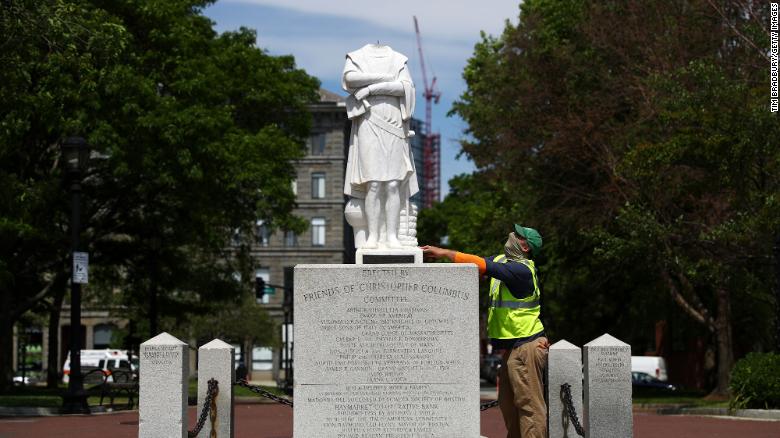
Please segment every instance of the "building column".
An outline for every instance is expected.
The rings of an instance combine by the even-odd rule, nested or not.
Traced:
[[[48,370],[48,357],[49,353],[48,349],[49,333],[49,329],[47,324],[42,327],[42,346],[41,350],[42,372],[43,376],[45,377]]]
[[[85,334],[85,342],[83,347],[82,345],[82,349],[94,349],[94,324],[88,324],[90,325],[85,324],[82,317],[82,325],[84,326]]]
[[[18,333],[17,324],[14,324],[13,328],[12,345],[12,370],[16,373],[18,370],[17,364],[18,362]]]

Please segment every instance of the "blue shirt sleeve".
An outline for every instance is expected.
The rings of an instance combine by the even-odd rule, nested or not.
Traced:
[[[493,257],[485,257],[486,267],[486,274],[491,277],[499,280],[504,283],[515,298],[520,299],[528,297],[532,295],[534,290],[532,271],[525,264],[510,260],[505,263],[498,263],[493,261]]]

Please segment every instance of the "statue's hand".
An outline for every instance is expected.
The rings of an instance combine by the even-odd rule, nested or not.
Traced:
[[[358,100],[362,100],[368,97],[370,93],[370,91],[368,86],[367,86],[357,90],[354,94],[354,97]]]

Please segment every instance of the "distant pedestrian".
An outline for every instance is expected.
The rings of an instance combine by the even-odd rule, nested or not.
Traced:
[[[236,380],[239,381],[243,381],[247,379],[247,368],[243,362],[244,361],[240,362],[237,368],[236,369]]]
[[[506,438],[545,438],[547,434],[547,407],[544,398],[544,373],[546,368],[549,343],[546,337],[540,317],[540,287],[533,258],[539,255],[542,245],[542,237],[536,230],[515,224],[514,231],[510,232],[504,248],[504,254],[488,257],[477,256],[431,246],[422,246],[426,258],[446,258],[457,263],[473,263],[477,265],[480,273],[491,277],[490,288],[490,301],[488,317],[488,335],[494,350],[502,351],[502,365],[499,371],[499,404],[508,433]]]

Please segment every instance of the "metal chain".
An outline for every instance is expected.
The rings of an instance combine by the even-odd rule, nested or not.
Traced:
[[[584,430],[580,423],[576,413],[572,398],[571,391],[571,386],[567,383],[561,384],[561,397],[564,403],[564,409],[570,420],[575,429],[576,433],[581,436],[585,436]]]
[[[216,385],[215,388],[216,390],[214,396],[210,400],[210,408],[209,417],[211,425],[210,438],[217,438],[216,424],[217,414],[216,396],[218,393],[218,388]]]
[[[255,385],[249,384],[247,380],[240,380],[235,383],[236,386],[240,386],[246,388],[255,393],[262,396],[270,399],[277,402],[288,406],[293,407],[293,401],[289,399],[278,396],[266,390],[259,386]]]
[[[490,408],[492,408],[499,405],[499,401],[497,400],[492,400],[494,401],[489,401],[481,403],[480,406],[480,411],[484,411]]]
[[[195,428],[193,431],[188,431],[188,438],[194,438],[199,434],[202,429],[209,414],[211,411],[211,423],[212,427],[211,438],[215,438],[216,436],[215,426],[216,416],[216,398],[219,392],[217,380],[212,378],[208,382],[208,388],[206,398],[205,398],[202,410]]]

